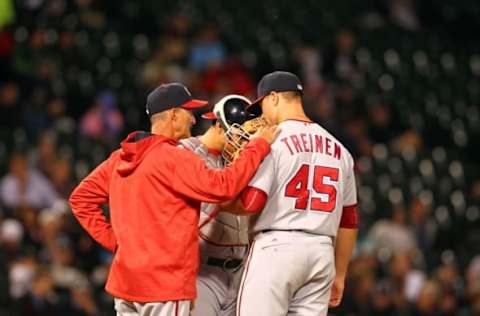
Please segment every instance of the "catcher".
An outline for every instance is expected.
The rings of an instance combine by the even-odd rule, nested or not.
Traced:
[[[199,226],[200,248],[200,268],[197,280],[197,299],[191,316],[231,316],[235,315],[237,293],[242,272],[244,259],[248,251],[248,217],[219,212],[218,205],[203,203],[201,209]],[[245,111],[246,106],[251,102],[246,98],[239,95],[228,95],[221,99],[215,106],[213,112],[203,114],[203,118],[212,120],[212,126],[202,135],[181,140],[179,145],[201,156],[209,167],[219,169],[224,168],[224,159],[229,163],[238,156],[241,149],[249,140],[249,132],[253,132],[256,126],[260,126],[259,119],[254,119],[253,115]],[[248,127],[248,131],[241,126],[246,122]],[[230,145],[226,148],[227,140]]]

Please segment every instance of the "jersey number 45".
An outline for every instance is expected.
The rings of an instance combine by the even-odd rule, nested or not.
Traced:
[[[335,208],[336,204],[337,188],[330,184],[325,184],[323,179],[328,178],[332,181],[338,181],[339,172],[338,168],[334,168],[322,166],[314,166],[312,186],[314,191],[319,194],[324,194],[328,195],[328,200],[324,202],[319,197],[310,197],[311,193],[311,188],[309,188],[310,165],[306,164],[303,164],[292,179],[287,183],[285,190],[285,197],[296,198],[295,207],[297,209],[306,210],[310,201],[310,211],[332,212]]]

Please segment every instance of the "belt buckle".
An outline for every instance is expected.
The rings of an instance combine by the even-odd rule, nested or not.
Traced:
[[[241,265],[240,263],[237,267],[229,268],[228,265],[233,261],[238,259],[233,257],[229,257],[225,259],[222,265],[222,270],[226,272],[228,271],[226,270],[230,271],[238,269]]]

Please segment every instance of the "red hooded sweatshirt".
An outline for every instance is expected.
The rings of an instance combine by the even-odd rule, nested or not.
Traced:
[[[195,299],[196,295],[195,281],[199,263],[198,236],[198,226],[200,202],[219,203],[233,199],[246,186],[264,157],[270,152],[270,145],[262,139],[255,139],[247,145],[240,156],[231,167],[221,170],[207,168],[202,158],[187,150],[177,147],[177,142],[164,136],[152,135],[141,132],[133,132],[121,144],[121,149],[114,152],[79,184],[70,197],[70,204],[74,214],[81,224],[95,240],[115,254],[111,266],[106,288],[107,292],[116,297],[135,302],[154,302]],[[100,206],[106,203],[110,204],[110,223],[104,216]]]

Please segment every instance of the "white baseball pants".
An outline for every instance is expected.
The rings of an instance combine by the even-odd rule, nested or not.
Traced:
[[[237,302],[237,316],[251,316],[255,315],[270,316],[300,315],[305,316],[321,316],[327,315],[330,296],[331,286],[335,276],[334,249],[331,238],[326,236],[309,234],[299,231],[269,231],[269,232],[257,234],[253,243],[244,269]]]
[[[177,301],[158,302],[150,303],[142,303],[132,302],[126,301],[122,299],[115,298],[114,303],[116,314],[118,316],[190,316],[190,301],[185,300]]]

